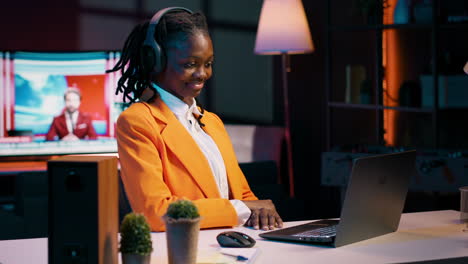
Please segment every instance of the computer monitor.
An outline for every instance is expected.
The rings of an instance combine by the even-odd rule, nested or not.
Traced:
[[[121,97],[115,95],[115,89],[119,76],[119,72],[106,73],[107,70],[113,67],[119,58],[119,53],[114,51],[47,52],[5,51],[0,53],[0,156],[39,155],[89,153],[117,152],[114,127],[117,117],[124,108],[124,104]],[[92,125],[98,136],[96,141],[81,140],[74,142],[46,141],[45,136],[49,129],[54,117],[62,113],[64,109],[64,92],[71,87],[79,89],[81,93],[82,99],[79,111],[88,113],[92,120]]]

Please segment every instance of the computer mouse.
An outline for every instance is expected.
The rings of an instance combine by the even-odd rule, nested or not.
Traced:
[[[249,248],[254,246],[256,242],[253,238],[241,232],[235,231],[226,231],[217,235],[217,240],[219,244],[223,247],[233,247],[240,248],[242,247]]]

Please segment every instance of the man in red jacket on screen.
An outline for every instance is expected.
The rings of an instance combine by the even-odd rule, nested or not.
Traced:
[[[71,87],[64,92],[65,107],[62,113],[58,116],[54,117],[53,121],[46,136],[46,141],[58,140],[71,141],[83,139],[96,139],[97,135],[92,123],[92,119],[89,114],[80,112],[79,109],[81,102],[81,94],[79,89]]]

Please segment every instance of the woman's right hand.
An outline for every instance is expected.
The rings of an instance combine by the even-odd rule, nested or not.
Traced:
[[[277,212],[275,207],[271,200],[244,200],[245,205],[252,211],[250,217],[245,224],[245,226],[249,226],[255,229],[271,230],[275,228],[280,228],[283,226],[283,222],[281,218]]]

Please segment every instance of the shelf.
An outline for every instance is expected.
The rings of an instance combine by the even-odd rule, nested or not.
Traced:
[[[468,149],[468,123],[455,121],[462,120],[468,110],[452,108],[455,106],[464,106],[464,83],[456,78],[445,77],[447,72],[462,74],[462,69],[466,62],[466,46],[468,23],[465,13],[466,7],[462,3],[438,0],[431,1],[431,5],[424,5],[417,15],[413,14],[415,23],[397,24],[382,24],[394,13],[376,12],[379,19],[370,20],[350,14],[354,7],[351,1],[341,0],[328,0],[326,39],[326,119],[327,149],[344,144],[369,144],[396,146],[442,149],[463,148]],[[371,91],[372,96],[361,97],[359,92],[363,89]],[[366,22],[379,21],[375,24],[365,24]],[[366,134],[354,132],[364,130]],[[380,19],[381,14],[387,15]],[[437,86],[438,92],[434,92]]]
[[[334,25],[329,27],[330,32],[331,31],[370,31],[374,30],[393,29],[410,29],[427,30],[431,30],[434,26],[431,24],[380,24],[376,24],[374,25]]]
[[[447,23],[443,24],[440,24],[438,27],[441,29],[468,29],[468,23]]]
[[[407,24],[385,24],[363,25],[334,25],[329,27],[329,31],[370,31],[375,30],[396,29],[427,30],[431,30],[434,28],[434,24],[419,23],[411,23]],[[468,29],[468,23],[445,23],[437,25],[437,28],[442,29]]]
[[[329,101],[328,106],[334,108],[338,108],[359,109],[380,110],[382,110],[387,109],[405,112],[422,113],[433,113],[434,109],[426,108],[405,107],[397,106],[399,107],[386,106],[371,104],[356,104],[348,103],[334,102],[330,102]]]
[[[13,174],[21,172],[38,171],[46,171],[47,169],[47,161],[17,161],[13,162],[0,162],[0,177],[3,175],[8,175],[13,173]]]

